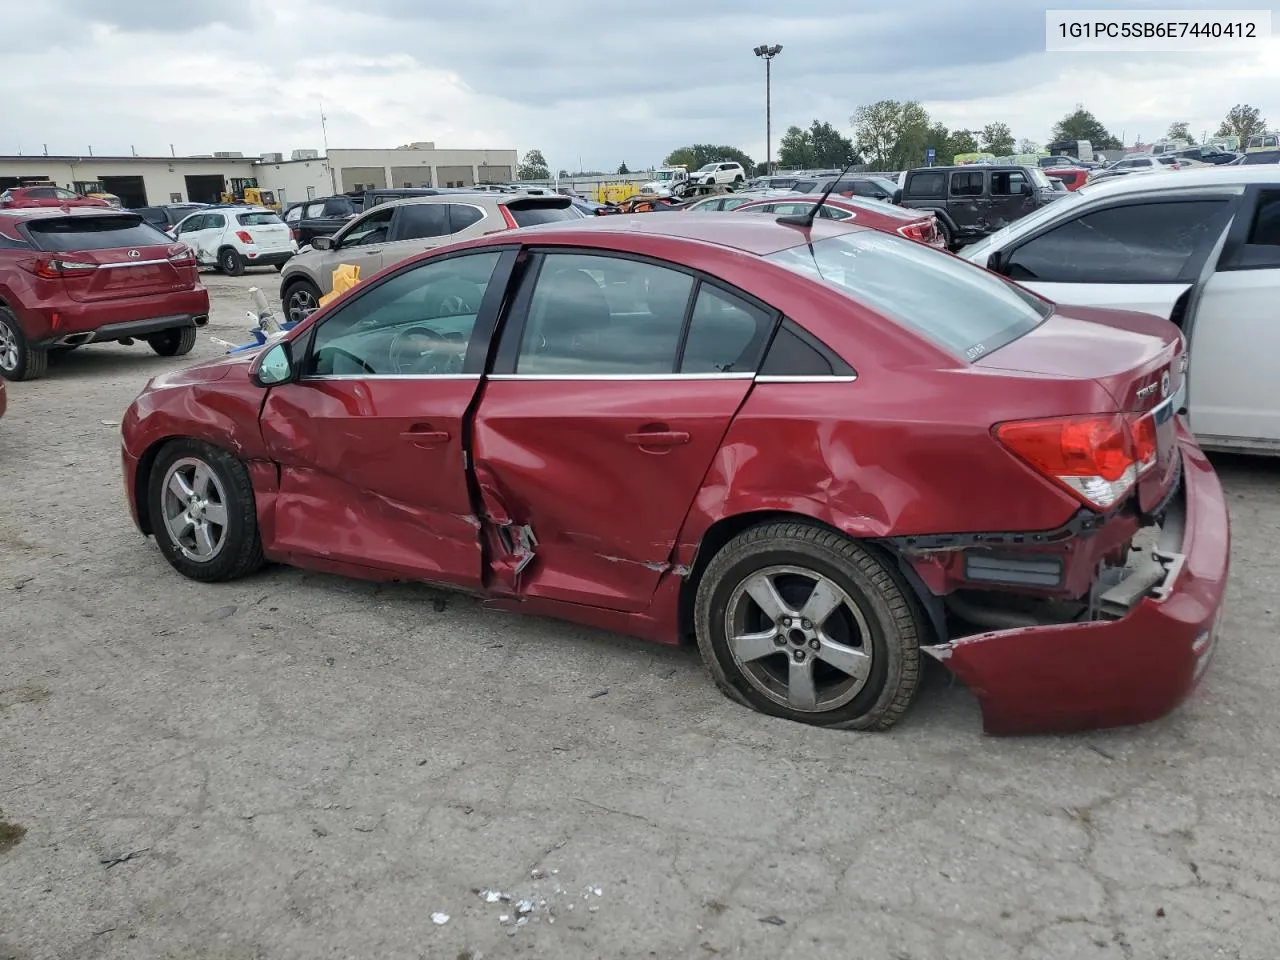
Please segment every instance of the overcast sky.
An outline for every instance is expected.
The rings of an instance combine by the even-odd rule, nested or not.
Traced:
[[[0,52],[5,68],[0,153],[71,153],[164,155],[239,150],[247,154],[323,146],[319,104],[323,97],[331,147],[391,147],[417,139],[456,148],[540,148],[554,168],[648,166],[688,142],[724,143],[764,158],[764,65],[751,52],[758,43],[784,44],[773,68],[773,147],[786,126],[823,118],[850,135],[849,117],[858,104],[887,98],[921,100],[933,116],[954,129],[1004,120],[1018,137],[1044,142],[1054,122],[1081,102],[1118,136],[1158,138],[1175,119],[1212,133],[1235,102],[1254,103],[1273,124],[1280,124],[1280,39],[1250,54],[1069,54],[1044,52],[1044,8],[1121,8],[1108,0],[894,0],[789,3],[777,0],[644,0],[626,5],[578,0],[544,0],[539,4],[469,0],[0,0]],[[1280,30],[1280,4],[1243,1],[1218,5],[1271,9]],[[1123,7],[1188,8],[1196,3],[1130,1]]]

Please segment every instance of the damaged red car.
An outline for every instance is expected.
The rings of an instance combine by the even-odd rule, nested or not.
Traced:
[[[694,637],[717,685],[734,700],[773,715],[824,726],[887,729],[907,711],[929,656],[948,666],[978,697],[989,733],[1068,730],[1147,721],[1175,708],[1202,677],[1213,649],[1228,569],[1228,515],[1217,477],[1172,408],[1185,368],[1178,331],[1157,318],[1108,310],[1064,310],[987,271],[914,241],[842,222],[696,215],[599,218],[508,232],[442,248],[392,267],[351,289],[252,357],[237,354],[153,379],[123,419],[123,477],[134,520],[182,575],[209,582],[241,577],[272,561],[362,578],[427,582],[474,593],[503,608],[547,615],[671,644]]]

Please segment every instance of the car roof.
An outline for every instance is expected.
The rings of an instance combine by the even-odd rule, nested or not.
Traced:
[[[46,218],[51,217],[120,215],[141,216],[132,210],[112,207],[99,207],[74,206],[68,207],[0,208],[0,215],[7,216],[16,219]]]
[[[885,203],[872,199],[857,197],[852,198],[833,193],[824,201],[824,205],[829,204],[837,208],[846,208],[855,211],[872,213],[906,221],[922,219],[930,215],[930,211],[921,211]],[[760,198],[742,206],[750,206],[755,203],[816,203],[821,194],[806,193]]]
[[[778,223],[776,218],[764,216],[734,217],[716,212],[691,211],[675,216],[658,216],[650,214],[619,215],[564,221],[523,228],[520,232],[529,235],[566,235],[589,245],[592,235],[643,235],[698,242],[739,250],[759,256],[765,256],[806,243],[810,238],[815,241],[829,237],[865,231],[869,228],[837,221],[818,219],[810,230]],[[485,238],[501,243],[510,233]]]
[[[1280,182],[1280,174],[1273,168],[1265,165],[1228,167],[1224,165],[1208,165],[1202,168],[1196,167],[1183,170],[1158,171],[1137,178],[1119,177],[1087,185],[1078,192],[1091,198],[1216,186],[1243,185]]]

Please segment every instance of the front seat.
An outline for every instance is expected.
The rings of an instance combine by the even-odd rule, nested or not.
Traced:
[[[533,374],[568,374],[599,371],[588,367],[596,355],[601,336],[610,326],[611,316],[606,296],[594,278],[581,269],[564,268],[539,281],[545,294],[539,315],[531,326],[529,347],[520,361],[518,372]]]

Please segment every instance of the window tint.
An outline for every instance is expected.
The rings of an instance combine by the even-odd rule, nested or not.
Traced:
[[[343,247],[384,242],[388,236],[388,230],[395,208],[385,208],[356,221],[340,239],[340,243]]]
[[[485,212],[473,205],[455,204],[448,204],[450,233],[458,233],[478,223],[485,218]]]
[[[952,196],[966,197],[971,196],[981,196],[983,192],[983,172],[960,172],[951,174],[950,192]]]
[[[273,213],[260,212],[238,214],[236,218],[239,224],[245,226],[257,226],[277,224],[282,224],[283,221]]]
[[[990,191],[993,196],[1002,196],[1017,195],[1021,193],[1024,186],[1029,186],[1029,182],[1024,174],[1018,171],[991,173],[991,187]]]
[[[693,281],[688,275],[649,263],[601,256],[553,253],[545,256],[532,295],[515,372],[540,375],[672,374]]]
[[[203,224],[206,219],[206,215],[192,215],[181,222],[177,228],[177,233],[181,235],[194,232],[202,229]]]
[[[308,219],[322,218],[324,210],[324,203],[314,203],[306,206],[304,216]]]
[[[1280,162],[1280,151],[1260,151],[1246,155],[1242,165],[1269,164],[1274,164]]]
[[[25,225],[36,247],[46,251],[70,251],[104,249],[119,247],[166,246],[172,242],[166,235],[136,215],[109,215],[30,220]]]
[[[751,372],[755,370],[772,324],[770,314],[735,296],[703,282],[699,289],[680,366],[681,373],[708,373]]]
[[[36,199],[53,199],[57,197],[57,191],[52,188],[31,188],[28,192],[29,197]]]
[[[1280,192],[1263,192],[1259,199],[1257,209],[1246,242],[1251,245],[1280,246]]]
[[[219,229],[225,228],[226,224],[226,219],[224,215],[220,214],[208,214],[204,217],[202,229],[208,229],[212,228]]]
[[[951,254],[892,235],[867,231],[823,239],[812,245],[805,244],[770,255],[766,259],[848,294],[852,300],[870,307],[962,357],[974,359],[1011,341],[1037,326],[1053,309],[1045,301]]]
[[[470,338],[485,290],[501,254],[485,252],[421,264],[375,285],[337,310],[319,325],[306,369],[309,376],[430,375],[461,374]]]
[[[906,197],[911,198],[926,198],[939,197],[944,194],[946,179],[946,173],[940,172],[926,172],[910,175],[907,180]]]
[[[70,200],[76,199],[80,196],[75,192],[63,189],[57,189],[54,191],[54,195],[57,199]]]
[[[429,202],[407,204],[399,209],[399,217],[396,228],[398,239],[417,239],[447,236],[451,232],[447,204]],[[371,215],[376,218],[383,217],[380,213]]]
[[[290,223],[295,223],[301,220],[303,209],[302,207],[295,207],[286,212],[285,216],[285,220]]]
[[[1015,249],[1006,262],[1006,272],[1011,279],[1067,283],[1157,283],[1177,281],[1194,255],[1204,252],[1220,235],[1228,204],[1219,200],[1133,204],[1110,207],[1073,219]]]
[[[326,216],[347,216],[352,212],[350,202],[344,198],[331,198],[323,202],[323,214]]]
[[[519,228],[524,227],[573,219],[568,205],[559,206],[557,201],[550,204],[541,201],[519,200],[507,203],[507,209]]]
[[[760,371],[760,376],[833,376],[835,372],[831,362],[823,352],[812,345],[798,332],[789,320],[784,320],[770,347]]]

